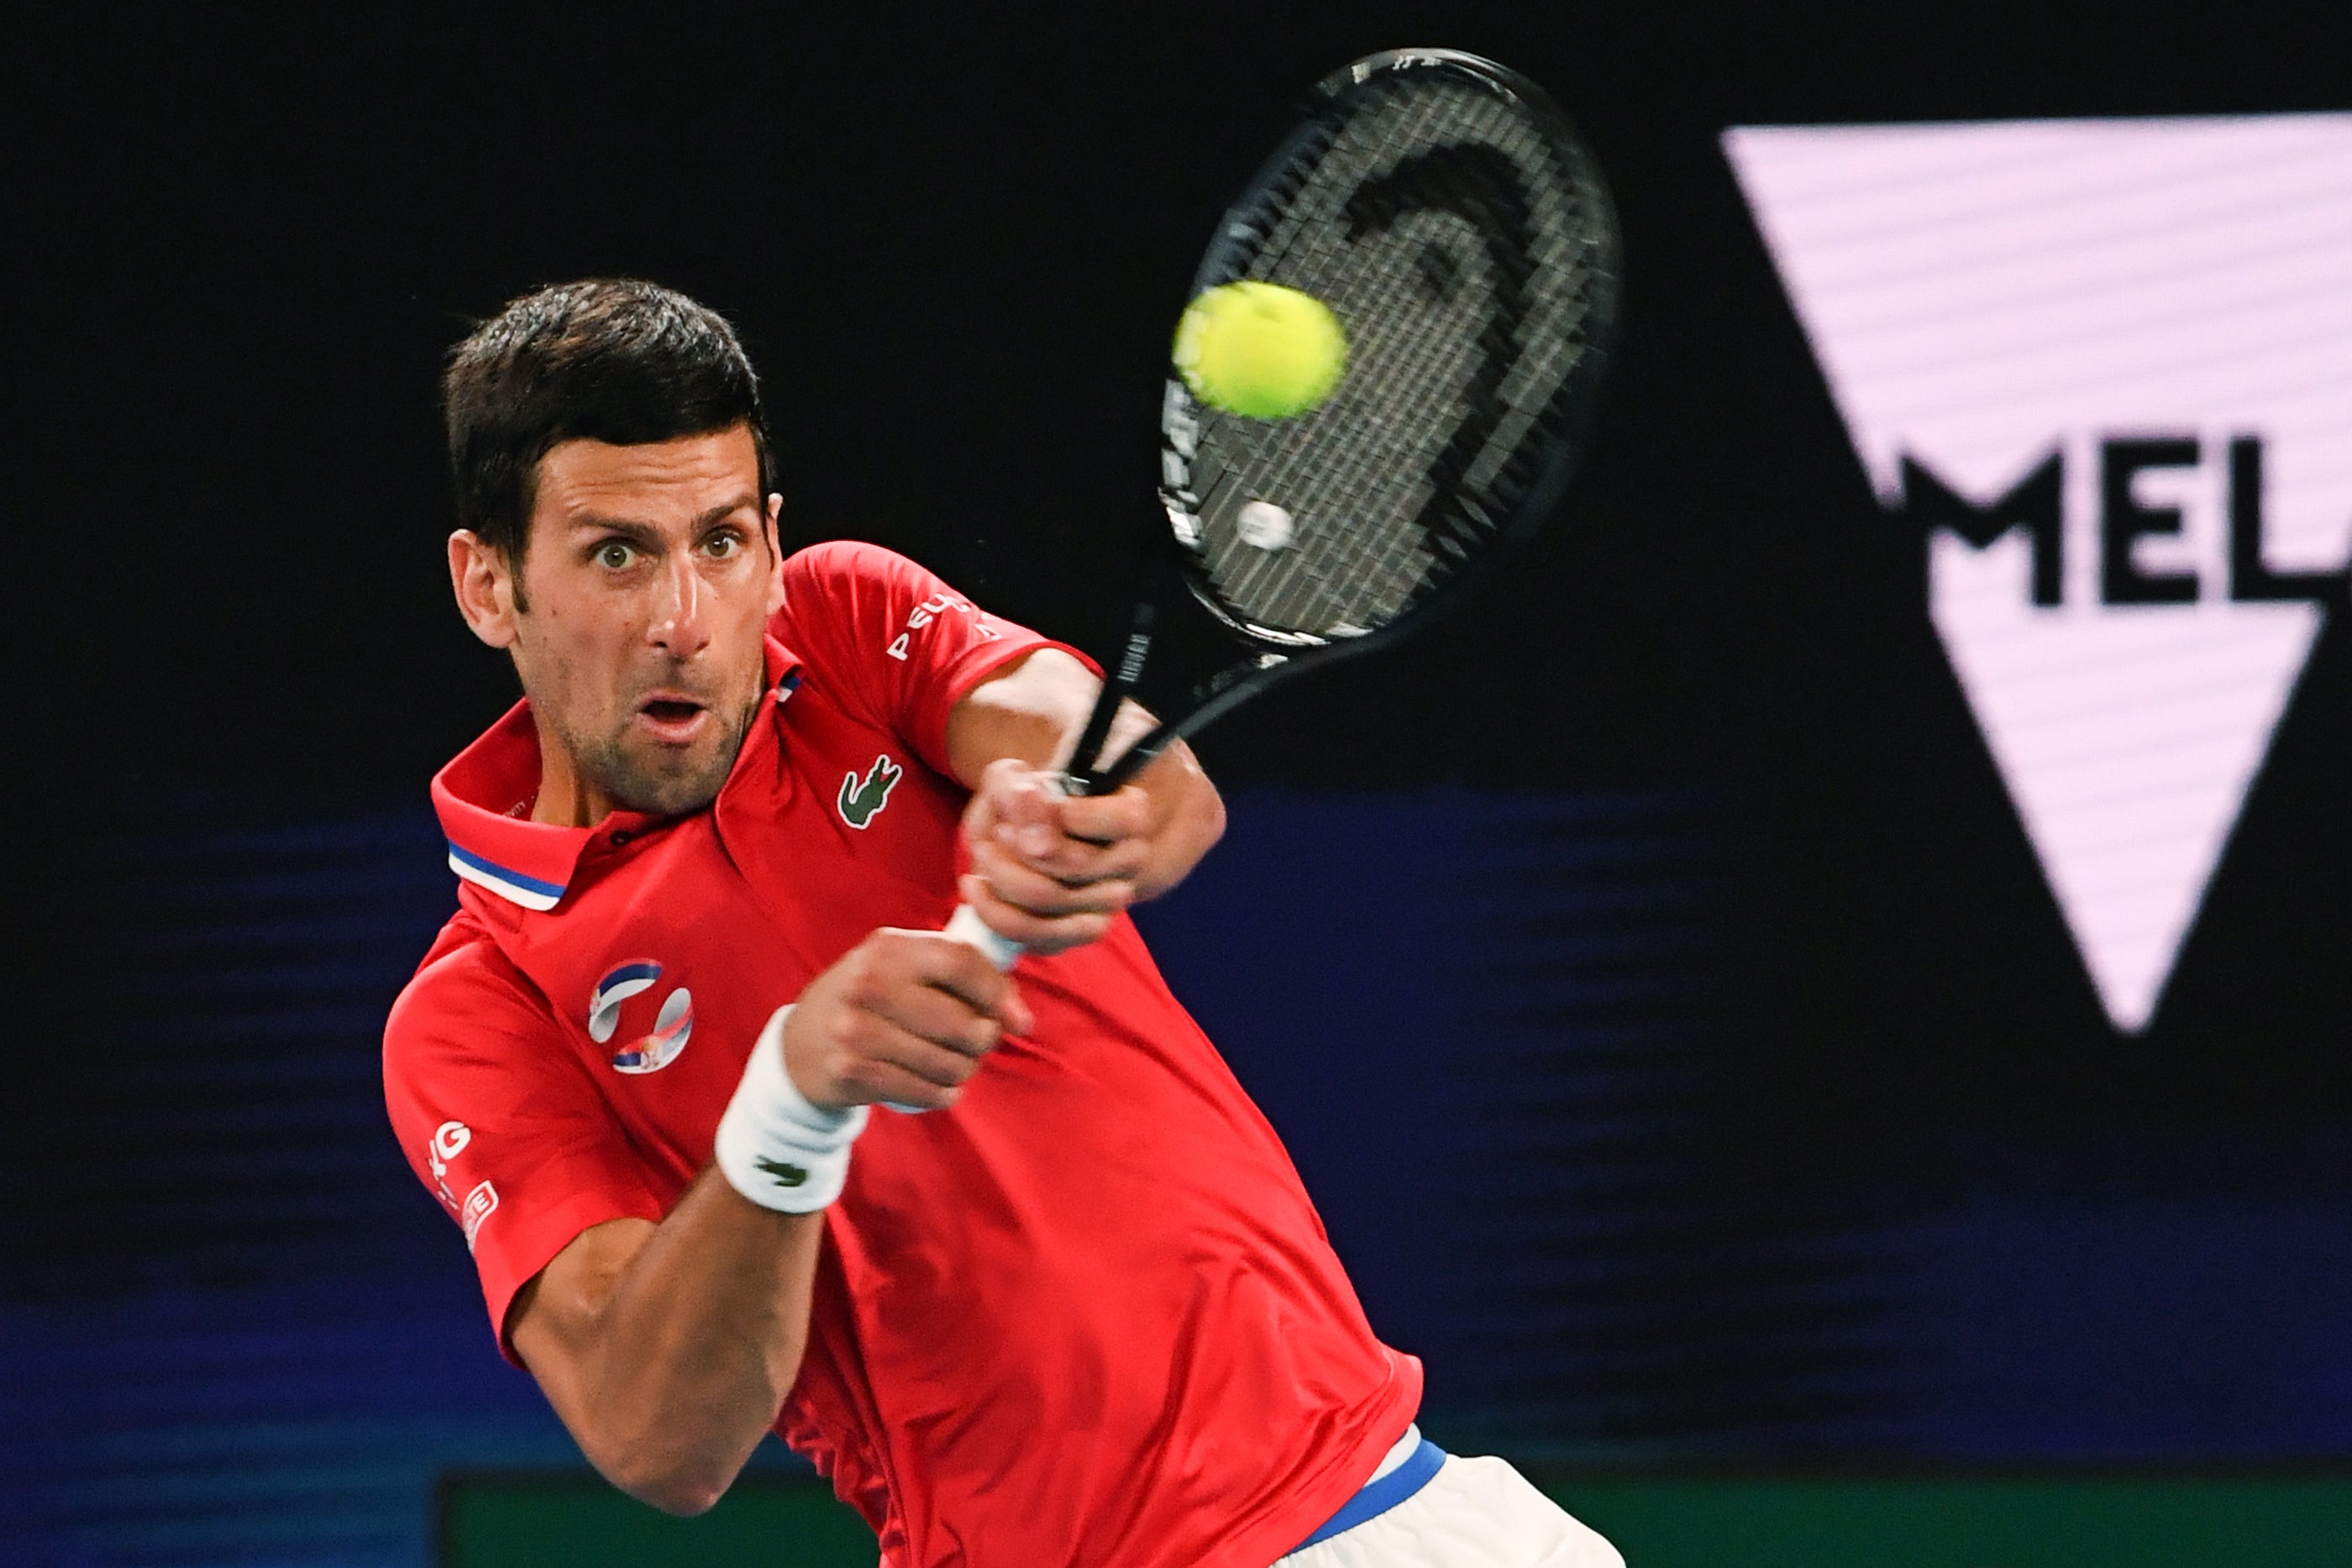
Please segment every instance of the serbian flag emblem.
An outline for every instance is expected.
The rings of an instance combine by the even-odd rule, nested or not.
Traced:
[[[650,1032],[634,1036],[620,1029],[626,1002],[653,988],[660,978],[663,966],[651,960],[634,960],[613,968],[595,987],[590,1000],[587,1027],[591,1039],[599,1044],[609,1044],[619,1035],[623,1041],[611,1057],[614,1069],[625,1073],[655,1072],[675,1060],[689,1040],[693,1022],[690,993],[683,986],[671,991],[660,1005]]]

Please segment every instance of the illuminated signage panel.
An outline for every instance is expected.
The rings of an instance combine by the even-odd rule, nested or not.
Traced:
[[[1928,609],[2114,1024],[2137,1032],[2152,1018],[2177,955],[2352,552],[2352,115],[1734,129],[1724,145],[1882,504],[1905,522],[1929,529]]]

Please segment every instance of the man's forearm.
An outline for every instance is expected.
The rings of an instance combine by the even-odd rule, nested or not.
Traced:
[[[823,1212],[797,1215],[771,1212],[740,1197],[715,1170],[706,1171],[665,1221],[615,1239],[606,1257],[592,1252],[566,1271],[551,1265],[516,1332],[516,1344],[591,1461],[615,1485],[653,1505],[676,1513],[700,1512],[716,1501],[740,1469],[789,1393],[805,1344],[812,1284],[824,1224]]]
[[[950,768],[966,789],[976,789],[989,764],[1007,757],[1039,768],[1068,766],[1068,755],[1099,691],[1099,683],[1076,658],[1055,648],[1036,650],[968,692],[950,713],[947,734]]]
[[[1069,757],[1101,685],[1077,660],[1055,649],[1042,649],[967,694],[950,716],[948,735],[950,763],[960,781],[976,790],[991,765],[1006,758],[1037,767],[1072,767],[1097,759]],[[1134,878],[1139,899],[1154,898],[1181,880],[1224,830],[1223,800],[1186,745],[1178,741],[1138,774],[1134,782],[1150,799],[1149,856]],[[1157,720],[1130,699],[1123,704],[1106,740],[1103,756],[1115,759],[1155,727]]]

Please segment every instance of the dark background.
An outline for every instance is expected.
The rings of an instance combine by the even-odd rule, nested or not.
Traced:
[[[2322,636],[2149,1032],[2111,1031],[1925,614],[1920,544],[1876,508],[1717,142],[1729,124],[2352,108],[2352,26],[2257,10],[2201,16],[2065,0],[2035,7],[1198,6],[1056,22],[1005,12],[475,16],[453,25],[48,13],[15,40],[8,73],[18,725],[7,770],[25,924],[0,1168],[23,1198],[5,1224],[16,1509],[70,1561],[155,1469],[250,1476],[254,1445],[375,1478],[301,1492],[400,1559],[417,1475],[460,1458],[563,1455],[527,1385],[494,1363],[457,1240],[398,1164],[373,1096],[372,1043],[384,1007],[452,901],[423,785],[515,692],[448,606],[436,374],[447,346],[518,291],[588,273],[649,275],[726,310],[765,374],[794,538],[866,537],[916,555],[995,611],[1102,651],[1151,523],[1157,400],[1168,335],[1209,227],[1317,76],[1371,49],[1427,41],[1494,55],[1566,102],[1612,178],[1626,230],[1626,332],[1592,457],[1553,531],[1493,598],[1412,649],[1266,697],[1201,743],[1235,803],[1234,842],[1149,925],[1171,974],[1290,1141],[1383,1333],[1430,1358],[1433,1428],[1525,1451],[2275,1460],[2352,1454],[2352,651],[2340,612]],[[1408,1191],[1390,1152],[1443,1108],[1454,1175]],[[195,1552],[169,1517],[139,1551]]]

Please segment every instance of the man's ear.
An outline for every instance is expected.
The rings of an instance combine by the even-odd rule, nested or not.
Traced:
[[[516,588],[509,564],[503,553],[470,530],[458,529],[448,538],[448,558],[453,591],[462,615],[478,638],[492,648],[509,648],[516,639]]]
[[[767,498],[763,527],[771,557],[768,591],[766,597],[766,614],[772,617],[782,608],[785,598],[782,575],[782,556],[780,545],[779,520],[782,498],[781,494],[770,494]]]

